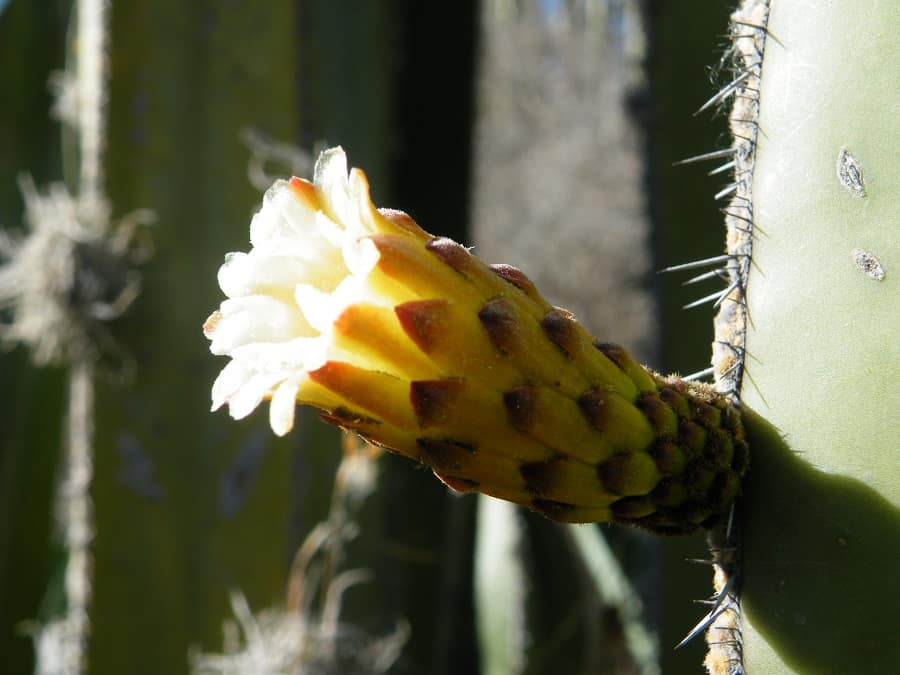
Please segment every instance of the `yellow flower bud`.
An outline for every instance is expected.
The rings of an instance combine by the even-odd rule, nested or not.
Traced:
[[[374,208],[364,174],[356,168],[348,174],[344,152],[337,147],[321,154],[312,183],[296,178],[274,184],[251,224],[251,251],[227,255],[218,280],[227,298],[203,326],[213,353],[231,357],[212,387],[213,410],[227,404],[232,417],[243,418],[268,398],[272,430],[282,436],[292,428],[296,402],[317,407],[328,422],[356,432],[371,442],[429,465],[448,486],[461,491],[478,491],[518,503],[564,522],[623,521],[671,534],[709,525],[726,511],[738,494],[748,455],[738,411],[709,388],[660,376],[639,366],[622,347],[596,342],[569,312],[549,305],[523,273],[506,265],[487,266],[458,243],[429,235],[404,213]]]

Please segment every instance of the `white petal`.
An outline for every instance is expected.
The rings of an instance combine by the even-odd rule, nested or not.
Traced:
[[[221,371],[212,388],[213,409],[227,404],[231,415],[238,420],[250,414],[266,397],[271,397],[269,420],[275,434],[284,435],[293,427],[297,395],[309,372],[329,360],[351,361],[356,357],[335,344],[334,321],[347,306],[358,301],[384,304],[390,301],[377,295],[368,280],[381,255],[368,235],[379,229],[364,176],[356,171],[348,177],[346,156],[341,148],[334,148],[321,154],[315,170],[315,195],[299,196],[287,181],[277,181],[265,195],[262,206],[251,222],[251,252],[229,254],[218,272],[219,284],[227,298],[204,326],[213,353],[232,356],[232,361]]]
[[[324,150],[318,157],[314,170],[314,184],[325,195],[319,195],[329,198],[334,190],[348,191],[348,171],[346,155],[341,145]]]
[[[306,371],[313,371],[321,367],[329,360],[336,360],[351,361],[352,357],[342,350],[337,349],[335,345],[330,330],[328,334],[322,336],[311,345],[306,355],[305,368]]]
[[[362,277],[368,276],[370,272],[375,266],[380,258],[380,254],[372,240],[367,237],[355,239],[348,239],[345,243],[342,250],[342,254],[345,265],[351,274]]]
[[[349,184],[350,192],[355,204],[359,219],[364,231],[359,234],[366,234],[375,233],[379,228],[379,224],[375,221],[373,213],[374,208],[372,205],[368,185],[364,175],[360,170],[355,169],[350,173]]]
[[[339,250],[346,236],[346,229],[340,224],[334,221],[321,211],[316,214],[316,227],[320,235],[334,247]]]
[[[283,237],[295,240],[305,248],[313,249],[308,257],[312,257],[315,250],[332,245],[327,238],[323,238],[319,221],[322,212],[310,209],[294,195],[295,194],[289,189],[279,196],[275,203],[279,209],[284,222],[279,233]]]
[[[340,246],[345,237],[343,227],[332,221],[322,212],[309,210],[286,186],[281,192],[267,200],[260,212],[255,215],[251,228],[251,241],[254,247],[250,254],[251,258],[268,256],[286,258],[296,264],[295,274],[308,283],[338,283],[333,278],[347,273],[343,265]],[[258,273],[259,269],[254,269],[252,273]]]
[[[271,427],[276,435],[283,436],[293,428],[297,396],[299,385],[299,379],[295,378],[280,384],[275,390],[272,396],[269,413]]]
[[[320,333],[328,332],[338,310],[342,309],[335,306],[331,293],[324,292],[313,286],[302,284],[296,287],[294,297],[307,322]]]
[[[289,184],[283,180],[278,180],[265,192],[262,208],[252,217],[250,229],[250,239],[253,246],[263,245],[284,228],[284,220],[279,203],[290,190]]]
[[[229,414],[236,420],[242,419],[254,411],[264,398],[283,378],[282,374],[263,374],[257,373],[244,383],[239,390],[228,399]]]
[[[231,354],[232,358],[239,361],[254,372],[275,373],[284,373],[285,378],[297,372],[307,369],[306,363],[310,360],[310,354],[317,354],[322,350],[319,346],[320,338],[303,337],[280,343],[253,343],[240,346],[234,349]]]
[[[212,353],[222,355],[228,354],[239,345],[256,342],[282,342],[298,337],[312,334],[312,330],[298,310],[287,303],[270,296],[260,295],[251,295],[223,301],[220,308],[221,315],[211,334],[212,342],[210,349]]]
[[[252,375],[252,371],[247,369],[244,365],[239,362],[231,360],[220,373],[213,384],[212,391],[212,405],[211,410],[214,411],[218,409],[228,401]]]
[[[367,279],[363,277],[353,276],[347,276],[331,295],[332,303],[334,307],[332,323],[348,306],[362,302],[368,302],[372,304],[377,304],[371,302],[374,294],[367,284]]]
[[[248,254],[241,252],[233,252],[226,254],[224,263],[219,268],[217,278],[220,289],[224,292],[227,297],[231,298],[249,294],[252,286],[252,272]]]
[[[326,214],[352,232],[361,234],[361,227],[355,202],[350,192],[346,155],[341,147],[335,147],[322,152],[316,164],[314,175],[314,182],[319,192],[319,196]]]
[[[306,263],[298,258],[282,255],[273,255],[262,252],[257,248],[248,253],[230,253],[219,270],[218,277],[220,287],[229,299],[254,294],[271,294],[290,297],[296,284],[304,282],[311,271]]]
[[[335,246],[331,239],[332,233],[325,233],[319,221],[322,216],[321,212],[310,208],[295,195],[289,184],[283,181],[278,181],[267,192],[261,209],[251,220],[251,243],[255,249],[271,254],[288,255],[307,261],[316,261],[324,256],[328,256]],[[332,223],[332,229],[338,226]]]

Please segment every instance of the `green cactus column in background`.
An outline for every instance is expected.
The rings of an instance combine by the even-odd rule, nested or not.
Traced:
[[[900,474],[898,470],[900,389],[900,191],[900,94],[896,74],[900,5],[893,2],[820,2],[801,0],[770,1],[759,97],[758,135],[752,179],[753,259],[746,296],[749,319],[742,401],[762,417],[749,424],[753,457],[743,510],[743,569],[744,647],[746,671],[752,675],[789,672],[812,673],[896,672],[900,659],[896,611],[900,598],[896,576],[900,558]]]
[[[30,364],[27,350],[23,348],[12,351],[0,350],[0,528],[0,644],[4,665],[14,672],[26,672],[33,648],[27,639],[13,633],[19,621],[33,615],[44,594],[50,574],[58,561],[57,551],[51,550],[53,471],[59,458],[64,392],[64,375],[57,369],[35,370]],[[37,184],[59,178],[59,147],[57,127],[47,115],[52,99],[46,85],[48,74],[63,63],[65,16],[42,9],[37,3],[18,3],[5,8],[0,17],[0,78],[4,91],[0,112],[0,224],[5,228],[21,220],[23,205],[15,176],[27,167]]]
[[[114,327],[115,341],[135,366],[132,380],[116,372],[97,377],[94,498],[97,536],[91,544],[95,565],[88,672],[186,673],[190,646],[209,650],[220,644],[222,619],[229,614],[229,589],[240,588],[254,611],[284,601],[290,560],[305,535],[329,513],[334,470],[340,460],[339,438],[307,418],[291,446],[261,432],[262,418],[238,426],[209,414],[209,386],[215,372],[197,323],[214,303],[216,271],[223,253],[246,242],[246,223],[262,196],[246,171],[271,158],[277,142],[312,144],[338,138],[368,165],[381,185],[427,182],[441,186],[440,170],[423,177],[419,140],[438,124],[445,133],[430,149],[442,158],[441,171],[465,176],[466,95],[453,95],[454,108],[432,94],[464,88],[473,48],[454,41],[473,16],[469,4],[456,3],[429,32],[411,27],[418,10],[396,4],[316,2],[250,4],[110,2],[108,121],[105,137],[107,189],[115,217],[136,205],[152,208],[158,217],[151,231],[156,253],[143,270],[143,288],[128,316]],[[355,587],[343,603],[354,624],[381,636],[405,617],[417,627],[404,649],[404,661],[414,669],[449,663],[449,651],[464,648],[466,665],[477,658],[465,612],[471,608],[466,569],[474,503],[461,503],[404,464],[381,461],[381,487],[362,515],[353,564],[372,568],[380,583]],[[2,355],[2,501],[3,645],[15,644],[15,660],[3,663],[17,672],[29,672],[29,640],[12,632],[23,619],[47,619],[62,603],[56,582],[50,584],[46,613],[37,609],[53,563],[44,552],[53,508],[50,492],[58,466],[64,391],[59,373],[31,370],[22,354]],[[40,4],[14,0],[0,14],[3,85],[16,93],[3,109],[2,216],[4,228],[22,219],[14,178],[16,171],[32,171],[39,186],[63,174],[58,155],[58,126],[47,121],[52,98],[44,94],[49,69],[62,67],[69,2],[56,14],[41,15]],[[454,208],[425,197],[443,232],[462,225],[465,200]],[[398,79],[413,83],[403,95],[431,102],[412,107],[393,94]],[[310,167],[266,166],[273,173],[308,173]]]
[[[227,607],[227,588],[239,586],[253,605],[272,602],[282,594],[289,550],[288,533],[290,455],[286,451],[266,452],[271,444],[249,425],[228,434],[205,417],[202,345],[191,340],[192,310],[211,294],[204,271],[216,265],[212,242],[240,240],[242,217],[259,197],[246,176],[248,154],[238,135],[251,122],[276,137],[292,138],[296,123],[293,11],[290,3],[268,3],[254,12],[235,6],[137,2],[112,5],[110,28],[110,77],[106,166],[109,196],[117,210],[135,204],[153,207],[158,219],[152,230],[154,257],[144,270],[143,292],[116,336],[135,360],[135,376],[125,384],[104,377],[97,380],[94,502],[96,514],[94,605],[91,614],[90,672],[177,672],[187,667],[187,647],[216,643]]]

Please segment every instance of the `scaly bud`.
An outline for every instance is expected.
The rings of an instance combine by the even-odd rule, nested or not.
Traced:
[[[321,154],[313,183],[296,178],[274,184],[251,224],[251,252],[228,254],[218,278],[227,298],[203,326],[213,353],[232,357],[213,385],[213,410],[227,404],[234,418],[246,416],[265,399],[270,399],[270,424],[279,436],[291,430],[296,402],[319,407],[326,422],[357,432],[371,442],[427,464],[449,486],[462,492],[478,491],[524,505],[556,520],[567,522],[623,521],[671,534],[708,526],[726,511],[737,496],[749,457],[738,411],[708,387],[659,376],[638,365],[620,346],[597,342],[568,311],[550,306],[523,272],[506,265],[488,266],[451,239],[431,237],[401,212],[374,209],[364,174],[355,168],[348,176],[344,153],[338,147]]]

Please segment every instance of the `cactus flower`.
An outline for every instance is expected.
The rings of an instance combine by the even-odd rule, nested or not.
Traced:
[[[296,178],[274,184],[251,223],[251,252],[229,254],[219,272],[219,283],[227,298],[203,326],[213,353],[231,357],[212,387],[213,411],[226,404],[233,418],[243,418],[268,398],[271,429],[281,436],[292,428],[296,402],[319,408],[325,421],[356,432],[369,441],[427,464],[444,483],[459,491],[478,491],[524,505],[562,522],[627,521],[661,532],[683,532],[711,524],[737,497],[749,456],[738,411],[708,387],[659,376],[641,367],[619,346],[597,343],[569,312],[549,305],[526,276],[511,266],[484,264],[459,243],[425,233],[407,214],[373,207],[365,175],[357,168],[348,173],[344,152],[337,147],[320,155],[313,183]]]

